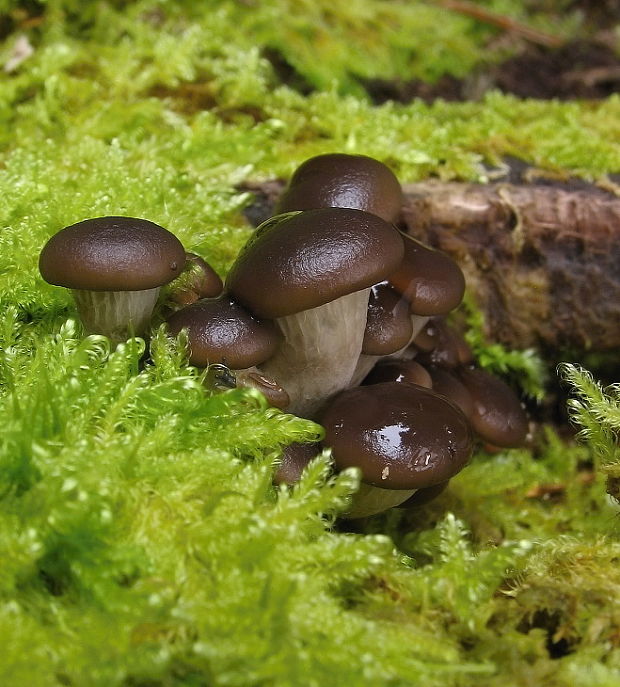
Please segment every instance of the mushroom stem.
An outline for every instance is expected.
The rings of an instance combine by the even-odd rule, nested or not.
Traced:
[[[383,512],[404,502],[412,496],[417,490],[415,489],[387,489],[379,487],[362,482],[358,491],[354,494],[351,506],[341,517],[347,519],[353,519],[365,517]]]
[[[72,291],[81,320],[87,333],[103,334],[108,337],[114,342],[118,343],[133,335],[141,335],[148,327],[152,313],[158,298],[160,287],[135,291],[94,291],[73,289]]]
[[[355,370],[347,387],[358,386],[370,372],[378,360],[389,358],[403,358],[414,357],[408,353],[410,345],[428,321],[430,317],[412,314],[411,317],[413,329],[412,334],[407,344],[397,351],[386,356],[380,356],[360,354]]]
[[[312,417],[332,395],[348,387],[360,355],[364,333],[370,287],[341,297],[318,307],[276,319],[276,323],[282,332],[284,340],[275,354],[261,366],[262,373],[276,380],[288,393],[291,402],[286,411],[304,417]]]

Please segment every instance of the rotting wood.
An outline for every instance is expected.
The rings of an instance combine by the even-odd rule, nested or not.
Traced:
[[[429,245],[447,253],[457,261],[465,273],[468,291],[484,313],[488,338],[519,349],[532,347],[547,351],[611,351],[620,349],[620,198],[597,187],[581,183],[578,188],[543,185],[495,183],[489,185],[429,182],[406,185],[401,228]],[[244,190],[254,193],[256,201],[247,208],[246,215],[255,225],[270,215],[283,186],[283,181],[244,185]]]

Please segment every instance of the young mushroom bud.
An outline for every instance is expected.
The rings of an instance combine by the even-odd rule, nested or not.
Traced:
[[[219,296],[223,290],[223,284],[222,280],[212,267],[200,256],[191,252],[186,252],[185,266],[181,275],[170,284],[168,290],[168,299],[174,303],[182,306],[189,305],[203,298],[211,298]]]
[[[388,382],[407,382],[427,388],[432,388],[432,381],[429,372],[415,360],[405,359],[388,358],[379,361],[373,368],[363,381],[364,385]]]
[[[216,298],[202,299],[172,314],[167,321],[169,332],[175,336],[183,329],[187,330],[190,364],[203,368],[213,365],[224,365],[235,372],[237,385],[256,388],[264,394],[268,400],[278,407],[284,407],[288,401],[288,395],[279,385],[264,376],[256,367],[273,355],[281,341],[281,334],[270,320],[258,320],[226,294]]]
[[[291,398],[290,412],[310,418],[328,398],[349,384],[361,352],[366,323],[368,299],[371,286],[381,281],[401,263],[404,244],[398,231],[375,215],[358,210],[339,208],[325,208],[276,216],[261,225],[238,256],[227,277],[226,287],[233,297],[258,317],[274,319],[284,338],[276,353],[261,366],[263,372],[281,384]]]
[[[339,207],[357,209],[372,213],[391,223],[396,222],[400,215],[403,198],[401,186],[395,175],[386,165],[368,156],[337,153],[330,153],[311,158],[302,163],[294,173],[277,206],[276,213],[331,207]]]
[[[417,358],[423,365],[431,365],[449,369],[471,364],[473,360],[472,351],[461,333],[451,326],[442,318],[434,318],[429,324],[434,336],[434,347],[429,351],[421,351]]]
[[[292,485],[299,481],[304,470],[311,461],[320,454],[322,449],[319,443],[306,443],[294,442],[283,449],[281,458],[273,477],[273,483],[277,485],[283,484]]]
[[[470,420],[472,427],[481,439],[492,446],[506,448],[522,446],[525,441],[528,430],[528,418],[515,392],[502,380],[484,370],[471,367],[458,370],[458,377],[471,396],[473,408]]]
[[[172,233],[151,221],[128,217],[101,217],[82,221],[63,229],[50,238],[40,253],[39,266],[42,277],[51,284],[67,287],[72,290],[80,317],[87,333],[103,334],[118,343],[130,336],[142,334],[148,326],[161,287],[179,275],[185,263],[185,252],[181,243]]]
[[[354,499],[352,507],[344,516],[350,518],[362,517],[380,512],[405,501],[418,489],[434,486],[449,479],[459,472],[470,459],[473,444],[470,426],[461,411],[443,397],[428,389],[405,382],[398,383],[388,382],[349,389],[336,396],[322,414],[320,420],[325,429],[324,446],[331,448],[336,467],[340,469],[356,466],[361,470],[363,487]]]

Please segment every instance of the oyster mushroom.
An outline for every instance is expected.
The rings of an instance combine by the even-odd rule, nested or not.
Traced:
[[[84,220],[63,229],[51,237],[40,252],[39,267],[42,277],[49,283],[71,289],[83,324],[87,332],[106,335],[116,343],[130,336],[142,334],[148,326],[161,287],[179,275],[185,263],[185,252],[178,238],[162,227],[145,219],[112,216]]]
[[[337,468],[357,467],[361,470],[362,485],[345,517],[352,518],[362,517],[380,512],[403,502],[412,496],[416,490],[433,486],[448,480],[460,471],[471,457],[473,442],[470,426],[462,412],[446,399],[429,389],[405,382],[389,382],[349,389],[336,396],[320,416],[320,421],[325,429],[324,446],[330,448]]]
[[[403,198],[401,186],[395,175],[386,165],[375,159],[367,156],[338,153],[329,153],[310,158],[300,165],[292,176],[276,207],[276,213],[331,207],[338,207],[358,209],[374,214],[389,222],[396,222],[400,215]]]
[[[396,269],[403,257],[403,240],[395,228],[375,215],[359,210],[340,208],[324,208],[275,216],[259,227],[238,256],[226,279],[226,287],[235,299],[258,317],[274,319],[283,335],[283,341],[274,355],[261,366],[262,370],[286,389],[291,399],[289,411],[307,417],[313,416],[326,400],[349,384],[362,349],[370,288]]]
[[[187,330],[190,364],[203,368],[213,365],[223,365],[234,371],[237,386],[253,387],[261,391],[272,405],[283,408],[288,405],[288,395],[280,385],[267,377],[256,367],[273,355],[281,340],[280,332],[272,321],[255,318],[225,293],[216,298],[202,299],[173,313],[166,322],[171,335],[176,335],[183,329]]]
[[[212,267],[200,256],[191,252],[186,252],[185,265],[182,274],[169,285],[168,294],[168,299],[177,305],[184,306],[195,302],[200,299],[216,297],[223,292],[223,284],[222,280]]]
[[[273,477],[273,483],[277,485],[284,484],[292,485],[299,481],[304,470],[311,461],[321,453],[321,447],[319,443],[305,443],[295,442],[290,444],[283,449],[281,458]]]

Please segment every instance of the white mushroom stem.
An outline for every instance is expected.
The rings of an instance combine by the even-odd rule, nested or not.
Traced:
[[[324,305],[275,320],[285,337],[276,354],[261,366],[262,373],[276,380],[289,393],[290,403],[286,411],[304,417],[312,417],[331,396],[348,387],[360,356],[366,321],[370,288],[367,288],[339,298]]]
[[[350,508],[340,516],[346,519],[353,519],[365,517],[382,512],[399,505],[405,501],[415,493],[418,489],[406,489],[402,490],[394,489],[385,489],[362,482],[358,491],[354,494]]]
[[[361,353],[358,360],[355,370],[349,383],[348,387],[358,386],[369,373],[377,362],[381,359],[415,357],[412,355],[408,355],[408,350],[412,342],[429,320],[429,317],[412,314],[411,317],[413,330],[410,338],[406,345],[397,351],[389,355],[385,356],[368,355]]]
[[[87,333],[104,335],[117,343],[123,341],[132,336],[144,334],[148,326],[160,291],[160,287],[136,291],[104,291],[72,290],[80,318]]]

